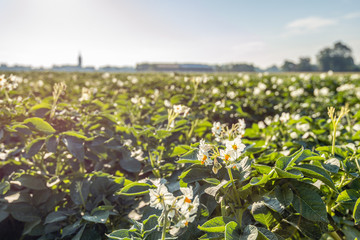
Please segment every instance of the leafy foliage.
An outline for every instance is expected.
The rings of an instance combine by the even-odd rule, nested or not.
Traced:
[[[32,72],[6,78],[19,82],[11,91],[0,86],[0,219],[0,235],[2,239],[159,239],[279,239],[291,238],[296,239],[351,239],[360,238],[360,147],[360,83],[358,75],[325,73],[317,74],[268,75],[226,74],[201,75],[179,74],[105,74]],[[168,206],[154,203],[154,192],[162,194],[158,182],[166,178],[166,193],[175,199]],[[348,110],[335,126],[329,121],[327,108],[333,106],[337,109],[346,105]],[[234,156],[227,151],[231,143],[244,149]],[[244,119],[243,131],[239,131],[240,119]],[[223,130],[217,133],[217,126]]]

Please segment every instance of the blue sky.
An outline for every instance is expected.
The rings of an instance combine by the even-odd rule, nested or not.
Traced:
[[[82,52],[84,64],[97,66],[112,65],[134,65],[140,62],[191,62],[217,64],[233,62],[243,62],[252,63],[260,67],[267,67],[273,64],[281,65],[285,59],[297,61],[299,57],[308,56],[315,62],[317,53],[326,46],[330,46],[340,40],[351,46],[356,63],[360,63],[360,0],[304,0],[300,1],[266,0],[243,1],[239,0],[184,0],[180,1],[166,0],[13,0],[0,0],[0,63],[19,64],[50,67],[54,64],[75,64],[78,52]]]

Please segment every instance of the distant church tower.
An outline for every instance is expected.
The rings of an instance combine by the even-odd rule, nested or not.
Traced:
[[[78,60],[78,67],[81,68],[82,68],[82,58],[81,53],[79,53]]]

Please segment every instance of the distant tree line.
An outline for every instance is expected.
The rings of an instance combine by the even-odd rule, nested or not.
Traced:
[[[331,70],[337,72],[360,71],[360,66],[355,65],[354,60],[352,56],[352,50],[342,42],[336,42],[332,48],[330,47],[325,48],[317,54],[317,65],[312,65],[309,57],[300,57],[298,64],[288,60],[285,60],[283,65],[281,66],[281,70],[286,72],[290,72],[294,71],[299,72],[322,71],[327,71]]]

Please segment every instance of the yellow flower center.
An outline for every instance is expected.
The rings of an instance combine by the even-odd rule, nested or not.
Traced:
[[[235,144],[232,146],[234,150],[238,150],[236,149],[238,148],[236,144]]]
[[[204,164],[207,158],[206,154],[205,156],[204,154],[201,162],[201,164]]]
[[[184,201],[188,203],[191,203],[191,200],[188,198],[186,196]]]

